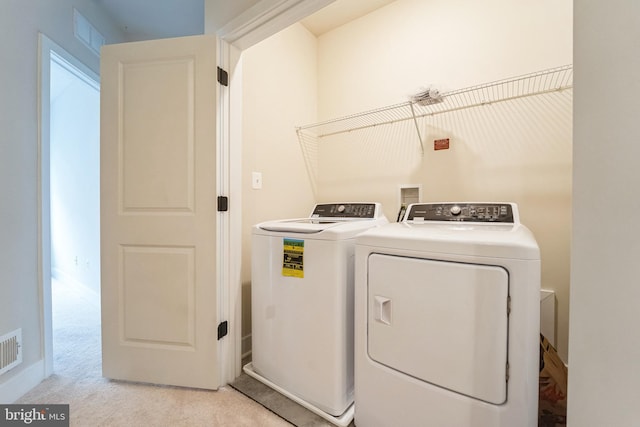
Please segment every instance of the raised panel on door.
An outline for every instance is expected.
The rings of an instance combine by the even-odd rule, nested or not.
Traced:
[[[371,254],[368,260],[368,341],[367,350],[370,358],[388,367],[439,387],[494,404],[505,403],[507,396],[507,379],[506,375],[508,319],[507,309],[508,291],[508,273],[502,267],[376,254]]]
[[[124,212],[193,212],[195,168],[194,150],[195,116],[194,108],[195,86],[195,57],[186,57],[172,60],[164,59],[126,63],[121,64],[122,85],[121,89],[122,113],[121,161],[122,207]]]
[[[120,284],[120,299],[122,303],[119,321],[122,327],[121,336],[124,343],[154,347],[180,347],[195,350],[195,327],[196,317],[195,306],[194,247],[121,246],[121,264],[122,276]]]
[[[210,35],[105,46],[102,51],[101,198],[103,352],[103,374],[109,378],[212,389],[219,386],[217,347],[216,204],[216,106],[217,94],[216,39]]]

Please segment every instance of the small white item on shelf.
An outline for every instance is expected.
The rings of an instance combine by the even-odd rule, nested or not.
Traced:
[[[443,97],[440,91],[436,86],[430,86],[426,88],[422,88],[415,94],[410,96],[410,101],[419,105],[424,106],[433,104],[438,103],[443,101]]]

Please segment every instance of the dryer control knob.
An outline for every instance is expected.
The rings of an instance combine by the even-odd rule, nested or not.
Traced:
[[[344,205],[339,205],[337,209],[339,213],[340,213],[344,212],[346,208],[345,207]]]
[[[461,213],[461,209],[458,205],[451,207],[450,210],[451,214],[455,216],[459,215]]]

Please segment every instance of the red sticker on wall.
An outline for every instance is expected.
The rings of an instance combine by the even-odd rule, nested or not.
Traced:
[[[449,138],[445,138],[447,139],[442,139],[434,140],[434,150],[438,150],[449,149]]]

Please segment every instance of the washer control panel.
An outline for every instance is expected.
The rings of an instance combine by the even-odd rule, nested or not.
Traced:
[[[330,203],[326,204],[317,204],[314,209],[311,215],[311,218],[325,217],[326,218],[358,218],[363,219],[372,218],[376,218],[378,214],[378,204],[374,203]]]
[[[410,206],[409,211],[405,219],[407,221],[441,221],[474,222],[509,223],[514,223],[514,205],[507,203],[430,203],[426,204],[414,204]]]

